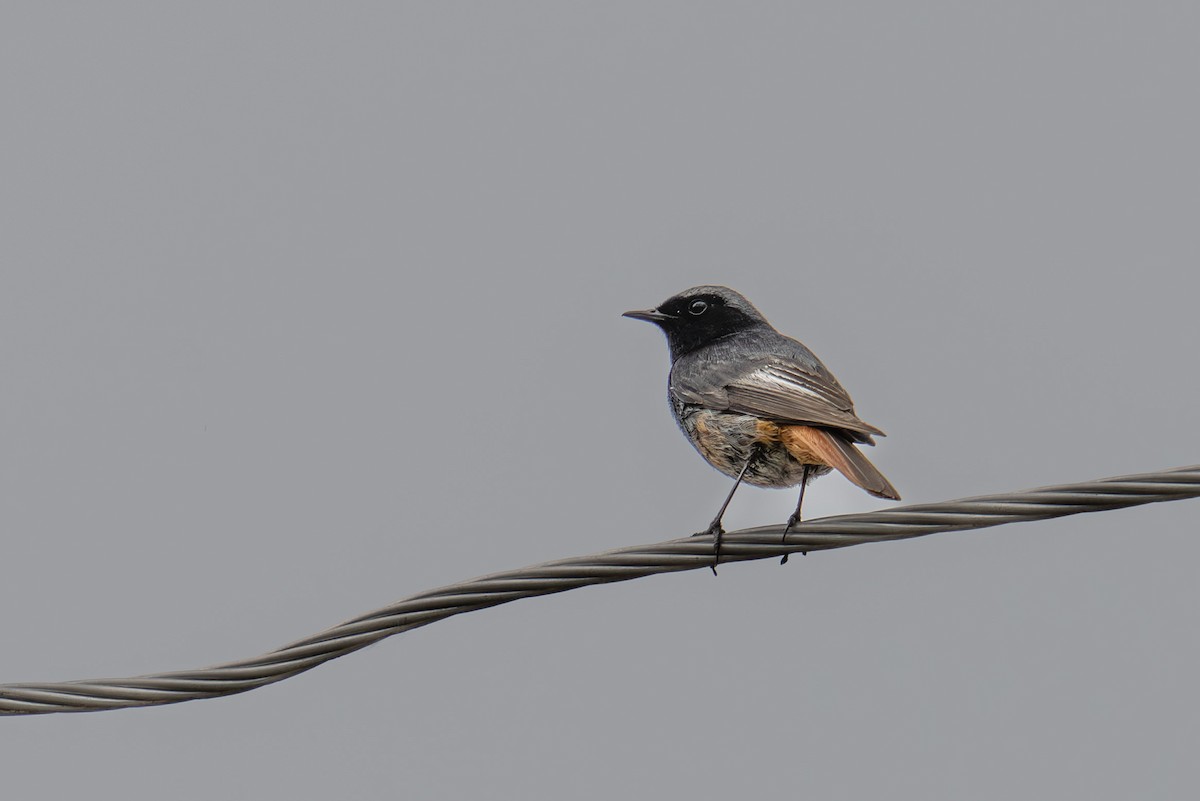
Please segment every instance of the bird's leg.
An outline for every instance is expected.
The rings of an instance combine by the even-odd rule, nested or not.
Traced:
[[[802,466],[802,479],[800,485],[799,497],[795,511],[789,518],[785,527],[781,540],[781,544],[786,542],[786,538],[792,527],[801,521],[801,510],[809,474],[810,467],[807,463]],[[786,553],[781,559],[781,564],[786,564],[788,560],[788,556]]]
[[[721,540],[724,530],[721,522],[724,514],[736,491],[750,466],[759,453],[759,446],[756,444],[751,447],[749,455],[737,477],[734,484],[708,529],[692,536],[712,536],[714,541],[714,560],[710,568],[715,576],[717,575],[716,566],[719,561]]]

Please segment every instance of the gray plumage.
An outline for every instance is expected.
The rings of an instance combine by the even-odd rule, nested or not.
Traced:
[[[885,432],[857,417],[851,397],[832,373],[804,344],[777,331],[744,296],[726,287],[707,285],[685,290],[654,309],[626,315],[656,323],[666,334],[672,359],[669,381],[669,400],[674,417],[686,436],[707,461],[726,475],[738,477],[755,446],[760,455],[747,467],[743,481],[763,487],[795,487],[804,478],[827,473],[833,465],[873,494],[883,497],[899,497],[894,488],[851,443],[870,444]],[[843,457],[846,464],[799,460],[783,441],[765,442],[763,422],[780,427],[799,426],[815,427],[832,434],[831,448]],[[706,306],[698,314],[696,303]]]

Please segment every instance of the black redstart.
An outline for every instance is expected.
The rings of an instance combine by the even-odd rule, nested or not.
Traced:
[[[776,331],[747,299],[723,286],[697,286],[673,296],[654,309],[626,312],[623,316],[655,323],[665,333],[670,353],[669,400],[675,420],[694,447],[715,468],[736,481],[708,529],[697,534],[714,537],[713,573],[720,556],[723,514],[741,482],[772,488],[800,487],[799,500],[783,534],[800,521],[806,481],[835,469],[874,496],[899,500],[898,492],[877,468],[857,449],[856,443],[874,445],[873,435],[884,436],[882,431],[856,417],[851,398],[823,363],[803,344]]]

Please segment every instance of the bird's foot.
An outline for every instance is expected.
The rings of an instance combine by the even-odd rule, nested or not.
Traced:
[[[785,527],[781,540],[781,544],[785,544],[787,536],[795,525],[801,522],[801,517],[798,511],[790,516]],[[780,565],[786,564],[789,559],[789,554],[784,554],[781,559]],[[802,555],[807,555],[807,551],[801,551]]]
[[[716,566],[719,561],[721,545],[721,539],[725,531],[721,523],[720,518],[716,518],[706,530],[696,533],[691,536],[712,536],[714,543],[714,557],[713,564],[709,566],[714,576],[717,575]]]

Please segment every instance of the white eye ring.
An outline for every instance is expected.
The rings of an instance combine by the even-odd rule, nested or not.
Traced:
[[[688,310],[691,315],[701,315],[709,308],[709,304],[702,300],[695,300],[689,305]]]

